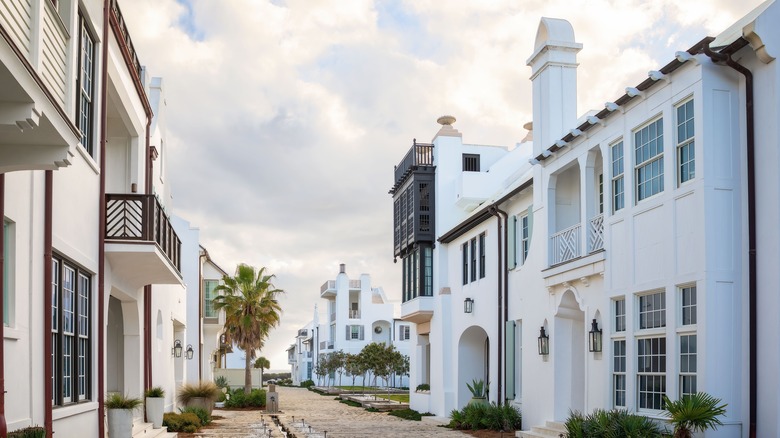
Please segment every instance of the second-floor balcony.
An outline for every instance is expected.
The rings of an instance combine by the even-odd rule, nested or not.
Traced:
[[[349,319],[359,319],[361,318],[361,314],[359,310],[350,310],[349,313]]]
[[[154,195],[123,194],[106,194],[106,227],[105,237],[106,245],[105,250],[113,273],[129,286],[138,287],[149,284],[183,284],[180,268],[181,242],[172,225],[168,216]]]
[[[328,298],[335,297],[336,293],[336,280],[327,280],[321,287],[321,298]]]
[[[587,242],[583,242],[582,228],[582,224],[577,224],[555,233],[551,237],[551,265],[557,265],[589,254],[602,249],[604,244],[603,235],[603,214],[598,214],[586,222],[587,232]],[[583,252],[584,248],[588,252]]]

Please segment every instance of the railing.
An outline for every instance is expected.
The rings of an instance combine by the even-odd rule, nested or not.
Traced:
[[[320,350],[333,349],[334,347],[334,345],[333,341],[321,341],[320,344]]]
[[[349,318],[352,319],[359,319],[360,317],[360,311],[358,310],[350,310],[349,314]]]
[[[336,319],[336,313],[334,312],[330,314],[330,322],[334,322]]]
[[[135,71],[136,76],[140,79],[142,70],[140,62],[130,36],[126,23],[116,0],[111,0],[111,9],[118,29],[121,36],[121,38],[118,37],[120,45],[124,46],[126,49],[129,57],[128,61],[128,67]]]
[[[577,224],[566,229],[556,233],[551,236],[552,246],[552,257],[551,264],[553,265],[565,262],[580,256],[580,235],[581,225]]]
[[[433,166],[433,145],[431,144],[416,143],[416,139],[412,147],[407,153],[400,163],[394,168],[395,185],[392,191],[396,189],[401,181],[417,166]]]
[[[180,260],[181,250],[181,242],[162,207],[158,200],[153,195],[121,194],[106,194],[106,233],[105,238],[109,240],[155,242],[179,273],[181,270]]]
[[[302,329],[298,330],[298,337],[304,337],[308,336],[308,329]]]
[[[604,223],[603,225],[604,218],[603,214],[600,214],[590,219],[588,231],[588,245],[589,253],[602,249],[604,245],[603,235],[604,233]]]
[[[335,280],[327,280],[321,287],[321,293],[323,293],[328,290],[331,289],[335,289]]]
[[[361,287],[361,280],[349,280],[349,288],[352,289],[360,289]]]

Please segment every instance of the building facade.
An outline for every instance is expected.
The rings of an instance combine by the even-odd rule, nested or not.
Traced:
[[[663,395],[676,399],[695,392],[708,392],[729,405],[721,427],[706,436],[777,436],[780,407],[768,388],[776,386],[777,344],[780,334],[772,316],[780,302],[772,291],[777,282],[777,241],[756,239],[756,235],[775,236],[770,224],[778,215],[778,179],[773,170],[778,160],[777,111],[777,30],[769,24],[780,18],[780,6],[769,0],[716,38],[706,38],[676,56],[602,109],[576,116],[578,42],[566,20],[542,18],[529,62],[533,87],[533,139],[492,160],[493,147],[468,149],[449,126],[454,118],[440,118],[444,125],[433,141],[429,161],[419,160],[418,144],[396,168],[394,187],[396,257],[402,257],[404,286],[411,271],[411,294],[404,293],[402,318],[418,325],[412,357],[411,385],[430,383],[430,394],[412,393],[412,408],[444,416],[470,399],[465,383],[477,378],[489,382],[490,401],[515,404],[522,410],[524,428],[565,419],[571,410],[624,409],[663,421]],[[418,179],[418,172],[433,173],[434,194],[413,190],[415,197],[435,199],[435,244],[430,261],[416,258],[406,242],[417,239],[409,230],[425,228],[424,209],[406,197],[404,187]],[[532,151],[521,164],[511,163],[503,174],[501,170],[526,148]],[[414,284],[421,270],[423,283]],[[434,267],[428,280],[426,265]]]

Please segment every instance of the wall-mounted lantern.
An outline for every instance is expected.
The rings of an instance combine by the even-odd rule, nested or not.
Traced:
[[[181,341],[177,339],[175,341],[171,351],[172,353],[172,357],[177,357],[175,358],[181,357],[182,353],[182,345]]]
[[[592,327],[589,333],[589,352],[602,352],[602,329],[598,328],[597,320],[594,318],[592,321]]]
[[[188,360],[192,360],[194,354],[194,350],[191,344],[188,344],[186,351],[186,356]]]
[[[544,326],[541,326],[540,330],[540,334],[538,338],[538,351],[539,355],[545,356],[549,354],[549,336],[546,334]]]
[[[470,314],[473,312],[473,308],[474,300],[470,298],[466,298],[464,301],[464,313]]]

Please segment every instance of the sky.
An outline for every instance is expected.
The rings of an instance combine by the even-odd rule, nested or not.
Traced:
[[[271,361],[271,370],[288,370],[286,351],[299,329],[312,319],[315,303],[325,309],[319,286],[337,276],[341,262],[352,279],[370,273],[373,287],[381,286],[390,299],[400,302],[400,265],[393,263],[392,232],[392,197],[387,193],[393,183],[393,169],[416,139],[428,143],[438,130],[437,117],[452,114],[465,143],[513,146],[527,134],[522,125],[532,120],[530,70],[528,66],[540,17],[564,18],[573,24],[576,40],[585,46],[578,55],[578,114],[601,107],[647,77],[647,73],[671,61],[676,51],[687,49],[706,36],[715,36],[761,3],[757,0],[275,0],[133,0],[120,3],[134,44],[150,75],[162,77],[168,112],[167,164],[174,212],[201,230],[201,241],[217,264],[231,274],[239,263],[265,267],[276,276],[273,285],[284,290],[282,323],[270,335],[261,354]],[[244,367],[239,353],[228,360],[231,367]]]

